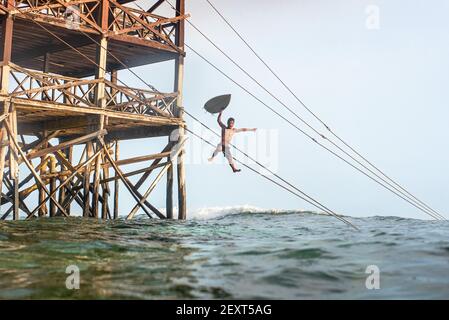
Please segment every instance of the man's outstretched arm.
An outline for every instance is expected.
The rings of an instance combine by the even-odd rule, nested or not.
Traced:
[[[255,132],[257,129],[258,128],[242,128],[238,129],[235,129],[235,132],[244,132],[251,131]]]
[[[220,127],[224,129],[226,128],[226,126],[221,120],[222,112],[220,112],[218,116],[217,121]]]

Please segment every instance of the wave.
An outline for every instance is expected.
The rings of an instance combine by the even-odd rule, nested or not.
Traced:
[[[305,210],[300,210],[270,209],[262,208],[250,205],[240,205],[238,206],[210,207],[205,207],[193,210],[191,210],[188,214],[189,219],[206,220],[219,218],[231,215],[244,214],[305,214],[322,214],[322,213]]]
[[[302,209],[290,209],[268,208],[263,208],[247,204],[245,205],[222,206],[203,207],[194,209],[189,209],[186,217],[190,220],[205,220],[221,218],[232,215],[253,214],[280,215],[293,214],[324,216],[328,216],[328,213]],[[405,222],[409,221],[413,222],[414,221],[418,222],[423,221],[432,221],[434,220],[412,217],[407,217],[391,215],[380,215],[376,214],[367,216],[356,216],[343,214],[339,214],[343,217],[356,220],[379,221]],[[177,209],[175,206],[173,209],[175,218],[177,215]],[[165,208],[158,209],[165,215]],[[142,217],[146,217],[147,216],[141,213]]]

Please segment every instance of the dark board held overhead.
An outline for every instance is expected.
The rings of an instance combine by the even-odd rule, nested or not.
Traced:
[[[213,114],[218,113],[224,110],[229,104],[231,99],[231,95],[229,94],[225,94],[227,95],[221,95],[213,98],[206,102],[205,106],[204,104],[204,109],[208,112]]]

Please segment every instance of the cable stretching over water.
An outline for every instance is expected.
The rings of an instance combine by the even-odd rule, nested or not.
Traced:
[[[186,45],[189,49],[195,53],[210,65],[235,84],[259,102],[285,121],[291,125],[322,148],[329,152],[336,157],[343,161],[347,164],[378,184],[410,204],[419,210],[437,220],[442,220],[437,215],[430,212],[424,208],[410,200],[401,194],[392,189],[388,186],[377,180],[368,174],[358,167],[351,163],[340,155],[318,141],[313,137],[300,128],[284,116],[275,110],[256,96],[251,92],[233,79],[217,67],[211,62],[192,48],[190,46]]]
[[[306,194],[301,190],[291,183],[258,161],[242,150],[236,147],[234,144],[230,143],[233,148],[242,154],[247,158],[283,182],[298,192],[312,201],[318,204],[321,208],[319,209],[323,210],[326,209],[326,211],[329,215],[329,212],[334,213],[331,215],[340,216],[310,196]],[[209,131],[218,137],[221,136],[213,130],[187,111],[185,109],[184,112],[194,120],[200,124]],[[246,167],[249,167],[234,157],[232,158],[237,161]],[[209,142],[207,143],[214,147],[214,145]],[[253,170],[252,168],[249,169]],[[259,172],[256,173],[260,174]]]
[[[187,18],[186,21],[229,60],[260,87],[278,102],[282,105],[294,116],[317,134],[321,138],[330,142],[335,147],[366,170],[385,183],[382,183],[359,168],[356,167],[345,159],[338,155],[336,156],[380,185],[426,214],[438,220],[445,218],[435,210],[431,208],[405,190],[399,185],[387,177],[393,184],[388,181],[372,170],[323,134],[318,131],[303,119],[264,86],[218,46],[206,35]],[[188,48],[238,86],[258,101],[263,104],[284,120],[318,144],[323,147],[323,145],[317,142],[317,140],[306,133],[291,122],[268,106],[245,88],[223,72],[212,63],[187,44],[185,44]],[[177,9],[167,0],[165,0],[175,11]],[[381,171],[372,165],[370,165],[379,172]],[[334,151],[330,153],[336,155]],[[137,3],[136,5],[142,9]],[[381,172],[384,177],[386,175]],[[386,183],[389,187],[385,187]],[[325,149],[329,151],[326,147]],[[395,193],[392,189],[396,191]]]
[[[271,178],[261,173],[255,169],[239,160],[233,157],[234,160],[254,173],[264,178],[280,187],[299,198],[317,208],[323,211],[329,215],[334,217],[348,225],[359,231],[359,229],[353,224],[344,218],[328,208],[299,189],[295,187],[293,188],[300,193],[297,193]],[[198,134],[187,128],[185,130],[189,132],[196,137],[201,140],[205,143],[215,148],[215,145]],[[267,170],[270,171],[268,168],[260,164],[258,164]]]
[[[256,51],[249,43],[241,34],[217,8],[212,4],[210,0],[205,0],[211,7],[221,18],[237,36],[248,48],[256,57],[283,86],[305,109],[328,130],[334,137],[348,148],[372,167],[387,179],[397,186],[403,191],[422,205],[444,219],[446,218],[440,214],[424,202],[422,201],[385,173],[353,147],[347,142],[333,131],[328,124],[323,121],[319,116],[310,109],[280,77],[273,69]]]

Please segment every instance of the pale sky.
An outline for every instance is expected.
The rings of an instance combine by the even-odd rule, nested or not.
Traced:
[[[447,85],[449,81],[449,43],[447,39],[449,28],[449,0],[422,1],[414,0],[365,1],[359,0],[296,0],[262,1],[214,0],[212,1],[305,103],[347,141],[410,191],[445,215],[449,207],[447,186],[449,178],[447,142],[449,137],[447,125],[449,96]],[[314,144],[187,50],[185,71],[184,104],[186,109],[207,124],[217,129],[215,118],[205,113],[202,107],[210,97],[227,93],[232,94],[232,100],[223,117],[234,116],[237,127],[259,127],[258,142],[263,142],[263,133],[269,130],[274,143],[278,173],[334,210],[352,216],[393,215],[425,219],[424,214],[384,189]],[[312,209],[309,205],[245,169],[239,174],[233,174],[228,166],[221,164],[207,165],[206,159],[212,151],[212,147],[202,146],[192,136],[187,148],[188,159],[204,160],[202,164],[191,163],[186,166],[187,176],[188,208],[192,210],[205,207],[251,205],[264,208],[291,209]],[[290,107],[310,121],[310,116],[280,85],[210,8],[205,0],[187,0],[187,11],[196,25]],[[286,115],[284,109],[235,68],[194,30],[188,26],[186,32],[186,42],[259,96],[271,106]],[[135,68],[137,72],[161,91],[172,91],[173,62]],[[164,141],[154,139],[122,143],[123,156],[160,150]],[[379,30],[371,30],[366,27],[366,8],[371,5],[378,6],[380,15]],[[164,185],[160,185],[150,200],[157,207],[165,207]],[[244,133],[235,143],[244,149],[255,143],[253,133]],[[143,86],[131,75],[121,71],[120,77],[130,86]],[[123,187],[123,210],[129,209],[131,198]],[[190,118],[186,118],[189,128],[199,131]]]

